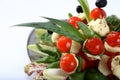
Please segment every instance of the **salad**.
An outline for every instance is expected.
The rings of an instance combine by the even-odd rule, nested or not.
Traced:
[[[31,64],[26,65],[24,69],[26,74],[28,74],[29,77],[33,74],[35,74],[33,80],[119,80],[120,78],[120,19],[115,15],[107,16],[107,13],[104,11],[103,6],[104,8],[107,4],[107,0],[96,0],[96,8],[90,10],[87,0],[78,0],[79,4],[81,5],[77,6],[76,10],[79,14],[75,16],[70,13],[69,14],[69,19],[65,20],[61,20],[52,18],[44,17],[42,17],[50,21],[48,22],[42,22],[24,23],[16,25],[17,26],[35,27],[36,41],[36,42],[37,43],[28,45],[28,48],[36,54],[42,57],[40,59],[39,57],[36,61],[29,63]]]

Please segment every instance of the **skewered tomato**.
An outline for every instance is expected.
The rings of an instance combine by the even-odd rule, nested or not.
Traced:
[[[79,18],[75,16],[71,17],[69,20],[68,18],[68,23],[72,24],[77,30],[78,28],[77,22],[81,22],[82,20]]]
[[[60,65],[61,69],[65,71],[66,72],[70,73],[75,71],[78,65],[78,63],[77,59],[74,54],[66,54],[66,55],[62,57],[60,61]]]
[[[57,47],[60,51],[64,53],[69,51],[72,43],[72,40],[64,36],[60,36],[57,42]]]
[[[95,19],[95,20],[99,18],[105,18],[106,17],[106,13],[103,9],[99,8],[95,8],[91,11],[90,16],[90,18]]]
[[[93,55],[98,55],[102,53],[104,49],[104,45],[101,39],[99,38],[91,38],[87,40],[85,44],[85,48]]]
[[[106,38],[106,42],[111,46],[113,47],[120,46],[120,32],[117,32],[113,31],[109,33]]]
[[[94,59],[90,57],[88,57],[81,49],[80,52],[76,55],[79,56],[83,58],[85,62],[82,64],[83,68],[82,70],[88,69],[89,68],[93,68],[98,66],[99,60],[98,59]],[[84,63],[85,63],[85,64],[84,65]]]

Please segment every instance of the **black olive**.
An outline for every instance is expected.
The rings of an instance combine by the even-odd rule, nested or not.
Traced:
[[[54,32],[48,30],[48,33],[51,34]]]
[[[95,4],[97,7],[101,8],[106,6],[107,4],[107,0],[97,0]]]
[[[81,6],[79,4],[76,9],[77,13],[82,13],[83,11]]]

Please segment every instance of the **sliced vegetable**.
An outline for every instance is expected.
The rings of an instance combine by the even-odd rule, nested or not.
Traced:
[[[34,44],[30,44],[29,46],[28,44],[28,49],[38,55],[42,57],[46,56],[48,55],[44,53],[39,50],[38,47]]]

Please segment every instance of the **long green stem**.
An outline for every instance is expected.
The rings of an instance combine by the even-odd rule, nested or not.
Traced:
[[[91,20],[91,18],[89,16],[90,12],[89,5],[87,0],[78,0],[78,1],[80,4],[86,16],[87,23],[88,22],[92,21]]]

